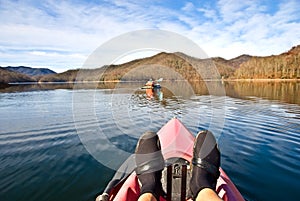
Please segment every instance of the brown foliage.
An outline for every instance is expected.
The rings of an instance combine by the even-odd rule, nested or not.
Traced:
[[[253,57],[249,60],[241,64],[241,67],[235,71],[234,77],[244,79],[250,78],[251,79],[259,79],[263,78],[264,79],[268,78],[275,79],[300,79],[300,46],[296,46],[289,51],[285,53],[278,55],[274,56],[274,55],[266,57]]]

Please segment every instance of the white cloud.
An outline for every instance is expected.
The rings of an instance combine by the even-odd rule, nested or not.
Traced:
[[[87,56],[103,43],[123,33],[142,29],[155,28],[172,31],[185,36],[194,41],[210,56],[221,56],[227,58],[231,58],[242,54],[263,55],[278,54],[294,45],[300,44],[300,18],[298,10],[300,6],[300,1],[285,1],[279,4],[270,0],[270,5],[274,5],[269,13],[267,4],[263,4],[258,0],[221,0],[207,4],[203,4],[196,1],[189,1],[183,4],[180,10],[164,6],[161,1],[148,1],[144,0],[126,1],[119,0],[88,3],[78,3],[67,1],[57,1],[47,0],[35,4],[21,1],[9,1],[0,5],[0,65],[10,65],[16,63],[40,66],[48,66],[58,71],[67,67],[81,67]]]
[[[256,5],[258,1],[254,0],[242,0],[244,1],[236,0],[219,0],[218,2],[218,6],[219,12],[223,22],[226,23],[231,23],[242,18],[246,18],[249,13],[245,12],[247,10],[248,12],[253,9],[249,9],[249,7],[252,7]]]
[[[280,4],[278,10],[273,13],[267,12],[267,8],[258,1],[240,1],[237,3],[234,1],[224,1],[222,0],[218,2],[218,16],[214,18],[214,22],[206,24],[205,29],[200,23],[199,28],[194,27],[196,29],[209,30],[210,35],[206,36],[206,41],[201,41],[210,56],[222,56],[226,58],[232,58],[240,55],[241,54],[249,54],[262,56],[266,55],[277,54],[287,50],[293,46],[300,43],[300,37],[299,26],[300,17],[296,10],[300,5],[294,1],[287,2]],[[194,37],[200,39],[202,35],[194,36]]]
[[[159,50],[148,49],[144,49],[142,50],[138,50],[121,55],[113,61],[111,62],[114,64],[122,64],[133,60],[137,58],[144,58],[152,56],[159,53],[161,51]]]
[[[187,2],[183,8],[181,9],[186,12],[190,12],[194,10],[195,8],[194,4],[191,2]]]
[[[197,10],[205,14],[204,15],[204,16],[209,19],[216,20],[217,20],[217,15],[216,10],[205,8],[198,8]]]

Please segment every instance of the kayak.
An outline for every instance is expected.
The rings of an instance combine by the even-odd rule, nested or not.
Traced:
[[[161,88],[161,86],[159,82],[160,82],[164,79],[162,78],[161,78],[157,80],[152,81],[154,80],[151,79],[148,81],[147,82],[142,88],[143,89],[150,89]]]
[[[153,86],[151,85],[144,85],[144,86],[140,88],[142,89],[153,89]]]
[[[179,119],[173,118],[160,129],[157,133],[160,139],[162,152],[164,158],[166,162],[166,167],[163,171],[161,180],[166,194],[166,198],[161,197],[160,201],[192,200],[187,198],[189,197],[189,181],[191,174],[191,170],[190,163],[192,159],[193,152],[194,136],[182,123]],[[124,174],[113,177],[118,178],[111,181],[105,191],[105,198],[101,200],[118,201],[130,201],[137,200],[140,194],[140,186],[135,171],[133,171],[129,175]],[[220,175],[217,182],[216,191],[221,198],[225,201],[244,201],[244,199],[236,187],[221,167],[220,168]],[[123,171],[118,171],[115,175],[119,174]]]
[[[161,85],[158,83],[154,83],[156,84],[149,85],[145,85],[142,87],[140,88],[143,89],[154,89],[161,88]]]

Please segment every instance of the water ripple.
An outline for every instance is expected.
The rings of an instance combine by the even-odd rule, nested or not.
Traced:
[[[1,114],[0,121],[1,126],[0,135],[0,190],[1,200],[50,200],[92,200],[94,195],[103,189],[114,172],[101,164],[91,156],[82,144],[77,134],[78,130],[83,131],[90,135],[89,141],[93,141],[93,135],[105,135],[109,142],[118,148],[133,153],[138,137],[146,130],[156,131],[170,119],[176,115],[195,136],[199,130],[210,129],[216,134],[222,155],[222,166],[243,194],[247,200],[291,200],[299,195],[298,191],[300,160],[300,106],[295,104],[288,104],[277,101],[272,101],[254,97],[243,99],[205,95],[195,95],[191,98],[176,96],[165,96],[163,100],[148,97],[139,91],[134,93],[124,91],[120,92],[109,90],[80,90],[76,92],[82,99],[78,104],[77,112],[82,116],[74,122],[72,95],[71,91],[63,90],[55,90],[46,92],[5,94],[1,96],[0,109]],[[94,142],[96,151],[100,153],[107,151],[108,144]],[[92,95],[96,99],[93,103],[92,110],[85,108],[85,98]],[[110,153],[105,160],[113,160]],[[102,133],[94,133],[98,129]],[[18,193],[22,188],[22,194]],[[282,192],[288,193],[283,196]]]

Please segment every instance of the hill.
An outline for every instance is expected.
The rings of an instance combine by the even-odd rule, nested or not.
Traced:
[[[293,48],[287,52],[283,53],[279,55],[275,55],[264,57],[252,57],[239,65],[241,66],[237,69],[232,77],[240,79],[300,79],[300,45],[293,47]]]
[[[38,81],[42,82],[65,81],[121,81],[145,81],[150,78],[157,79],[162,77],[166,80],[191,80],[214,79],[219,79],[222,77],[228,77],[234,73],[234,68],[228,65],[228,62],[208,59],[199,59],[191,57],[182,53],[167,53],[163,52],[151,57],[136,60],[126,63],[118,65],[111,65],[100,68],[92,69],[70,70],[63,73],[52,75],[48,75],[43,77]],[[214,63],[216,64],[217,69],[216,71]]]
[[[300,45],[286,52],[279,55],[275,55],[263,57],[244,55],[228,60],[220,57],[216,57],[209,59],[200,59],[189,56],[182,53],[167,53],[163,52],[150,57],[134,60],[127,63],[116,65],[109,65],[93,69],[79,69],[69,70],[65,72],[56,74],[55,72],[48,69],[37,69],[25,67],[9,67],[5,69],[10,71],[2,72],[1,82],[15,82],[36,80],[40,82],[63,82],[86,81],[145,81],[150,78],[157,79],[161,77],[165,80],[186,80],[191,81],[207,79],[296,79],[300,79]],[[12,70],[16,73],[20,72],[28,74],[11,74]]]
[[[254,79],[259,78],[268,79],[273,78],[288,79],[300,79],[300,46],[296,46],[287,52],[281,54],[264,57],[260,57],[247,55],[242,55],[229,60],[220,57],[216,57],[209,59],[200,59],[191,57],[182,53],[167,53],[163,52],[148,58],[139,59],[126,63],[118,65],[110,65],[95,69],[70,70],[59,74],[43,76],[40,80],[41,82],[66,81],[145,81],[151,78],[156,79],[162,77],[166,80],[186,80],[191,81],[207,79]]]
[[[29,76],[42,76],[50,74],[56,74],[56,72],[54,72],[54,71],[47,68],[33,68],[24,66],[20,66],[16,67],[8,66],[9,67],[5,67],[5,69],[15,72],[21,73]]]
[[[69,70],[62,73],[56,74],[50,74],[43,76],[39,79],[39,82],[74,82],[76,80],[77,72],[80,70]]]
[[[5,68],[0,67],[0,83],[8,83],[25,82],[32,82],[37,81],[31,77],[21,73],[11,71]]]

